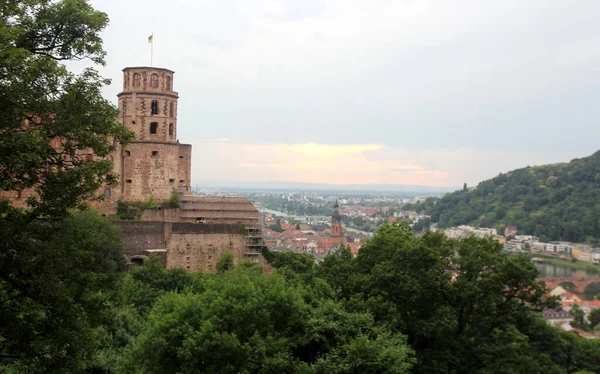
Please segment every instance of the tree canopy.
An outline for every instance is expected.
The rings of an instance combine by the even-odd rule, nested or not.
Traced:
[[[103,183],[115,184],[119,177],[111,173],[111,162],[106,158],[118,142],[126,142],[132,138],[132,133],[116,121],[118,110],[101,96],[100,88],[109,83],[90,67],[78,75],[69,72],[62,62],[87,59],[97,64],[104,64],[104,51],[99,33],[108,23],[107,14],[95,10],[86,0],[36,1],[3,1],[0,10],[0,108],[0,190],[20,190],[33,187],[37,194],[29,199],[34,215],[47,214],[65,214],[68,209],[73,208],[89,193],[95,192]],[[99,157],[90,159],[87,155],[92,153]]]
[[[83,200],[104,184],[113,185],[119,180],[113,173],[109,154],[120,144],[132,139],[132,133],[117,121],[118,110],[100,95],[102,87],[109,83],[92,68],[87,68],[80,74],[74,74],[65,67],[64,62],[88,59],[93,64],[104,64],[104,52],[99,34],[109,21],[106,14],[96,10],[86,0],[58,0],[24,1],[9,0],[0,2],[0,142],[0,191],[34,189],[35,194],[28,198],[29,209],[14,209],[6,201],[0,202],[0,349],[0,372],[81,372],[95,345],[94,330],[105,317],[115,281],[123,267],[122,241],[119,231],[97,213],[89,211],[74,213],[73,208],[84,208]]]

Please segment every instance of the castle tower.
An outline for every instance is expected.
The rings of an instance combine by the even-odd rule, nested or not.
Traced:
[[[145,201],[152,195],[156,202],[168,200],[173,192],[185,193],[190,190],[191,164],[191,145],[179,143],[177,139],[177,109],[178,93],[173,90],[173,71],[161,68],[145,67],[128,67],[123,70],[123,92],[117,95],[120,112],[119,121],[135,132],[136,139],[121,150],[120,163],[115,160],[113,164],[115,171],[121,175],[120,192],[121,199],[128,202]]]
[[[339,212],[339,206],[337,198],[334,205],[334,212],[332,216],[331,235],[331,245],[338,246],[343,243],[343,234],[342,229],[341,216]]]

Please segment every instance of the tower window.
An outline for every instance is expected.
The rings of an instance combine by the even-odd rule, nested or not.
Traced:
[[[157,122],[151,122],[150,127],[150,134],[157,134],[158,124]]]
[[[127,179],[126,182],[128,183],[132,183],[132,180],[131,179]]]
[[[152,151],[152,155],[153,157],[157,157],[159,152],[157,151]]]
[[[140,87],[141,83],[141,78],[140,74],[136,73],[134,73],[133,78],[133,86],[136,87]]]
[[[151,75],[151,81],[150,79],[151,87],[154,88],[158,88],[159,82],[159,78],[157,74],[155,73]]]
[[[174,183],[175,181],[175,179],[169,179],[170,184],[171,183]]]
[[[158,102],[157,100],[153,100],[151,103],[151,114],[154,115],[158,114],[159,112],[158,106]]]
[[[131,152],[127,150],[125,152],[126,157],[127,156],[131,156]]]
[[[178,181],[181,183],[182,183],[185,181],[183,180]]]
[[[111,190],[108,188],[104,190],[104,197],[106,198],[110,198],[111,194]]]
[[[169,110],[169,114],[170,118],[174,118],[174,103],[172,102],[170,102]]]
[[[171,124],[173,123],[169,124],[169,136],[173,136],[173,124]]]
[[[171,91],[172,89],[171,82],[171,78],[172,77],[168,76],[166,78],[166,89],[167,91]]]

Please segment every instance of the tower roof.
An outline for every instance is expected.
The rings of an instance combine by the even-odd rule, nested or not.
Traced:
[[[130,67],[126,67],[121,70],[124,71],[135,69],[146,69],[159,70],[169,72],[174,74],[175,72],[169,69],[159,67],[141,66],[134,66]]]
[[[332,216],[332,223],[342,222],[341,221],[341,215],[339,212],[339,204],[337,200],[337,198],[334,205],[334,212]]]

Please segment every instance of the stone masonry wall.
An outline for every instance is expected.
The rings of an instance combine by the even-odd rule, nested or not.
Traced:
[[[165,239],[165,223],[161,222],[124,221],[115,221],[111,221],[112,224],[120,228],[123,236],[125,254],[129,257],[136,255],[148,255],[145,251],[147,249],[162,249],[166,248]]]
[[[243,234],[207,233],[176,233],[172,232],[167,247],[167,268],[183,268],[189,271],[200,271],[212,273],[216,272],[216,264],[226,251],[231,251],[234,255],[234,263],[238,263],[244,259],[245,247],[245,237]]]
[[[147,142],[135,142],[126,146],[126,156],[124,156],[124,171],[122,176],[123,190],[123,200],[133,202],[140,201],[146,201],[150,196],[154,197],[155,202],[165,201],[168,200],[172,193],[179,190],[179,175],[178,171],[179,161],[179,148],[178,144]]]

